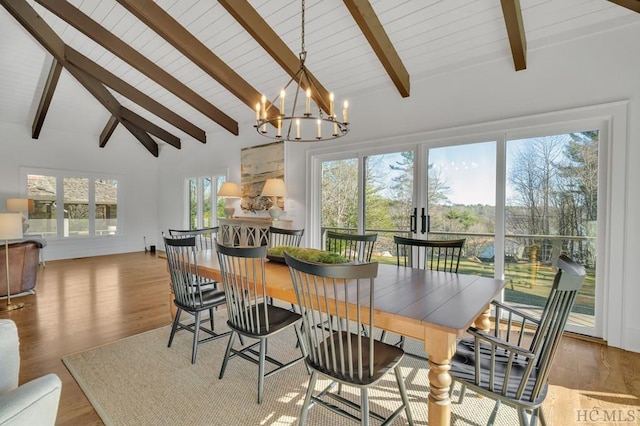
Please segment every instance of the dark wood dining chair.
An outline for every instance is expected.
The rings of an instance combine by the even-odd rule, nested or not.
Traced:
[[[193,235],[188,237],[163,237],[174,297],[174,303],[177,308],[169,338],[168,347],[171,347],[176,332],[180,330],[187,330],[193,333],[192,363],[196,363],[197,349],[199,344],[220,338],[230,334],[226,333],[219,334],[215,332],[214,315],[214,309],[225,303],[225,292],[212,287],[209,280],[199,275],[196,257],[196,239]],[[183,311],[194,316],[194,322],[190,323],[179,322]],[[210,328],[203,327],[202,311],[209,311],[209,318]],[[201,331],[209,335],[205,338],[200,340],[199,335]]]
[[[488,333],[473,327],[468,330],[472,337],[458,342],[456,353],[452,359],[450,373],[454,381],[462,384],[458,403],[463,403],[465,392],[468,389],[497,401],[487,423],[492,425],[497,415],[501,403],[517,408],[520,426],[536,426],[539,418],[545,424],[543,413],[540,408],[547,394],[550,370],[571,310],[578,292],[582,286],[586,275],[584,268],[566,256],[561,255],[558,261],[558,268],[552,287],[541,316],[537,318],[519,310],[496,301],[492,302],[494,330]]]
[[[269,229],[269,244],[268,244],[270,248],[279,246],[298,247],[300,246],[302,238],[304,234],[304,229],[287,229],[270,226]]]
[[[300,336],[301,315],[290,310],[268,303],[266,297],[266,283],[265,266],[267,246],[245,247],[233,247],[215,243],[227,303],[228,319],[227,323],[232,331],[228,343],[219,376],[222,379],[230,359],[236,356],[258,364],[258,403],[262,403],[264,396],[264,379],[297,363],[303,361],[305,355],[305,349]],[[295,330],[302,356],[285,363],[279,361],[267,355],[267,344],[268,338],[291,327]],[[236,336],[258,340],[240,349],[234,349],[233,346]],[[275,365],[275,369],[265,372],[265,362]],[[259,350],[254,349],[259,345]]]
[[[326,231],[325,250],[337,253],[351,260],[355,260],[365,262],[370,262],[378,233],[368,234],[350,234],[331,231]]]
[[[308,354],[304,360],[312,372],[301,411],[299,424],[304,426],[310,409],[315,405],[323,406],[349,419],[368,425],[370,416],[388,425],[404,411],[408,424],[414,424],[400,364],[405,353],[402,349],[369,337],[374,326],[374,283],[378,268],[378,263],[342,264],[319,264],[296,259],[284,252],[285,260],[290,269],[299,309],[303,317],[303,334]],[[402,404],[386,418],[369,408],[368,389],[378,384],[390,371],[394,372]],[[341,385],[352,386],[360,390],[360,404],[341,396]],[[316,382],[321,375],[330,379],[331,383],[320,392],[315,392]],[[347,408],[360,411],[360,418],[345,409]],[[327,327],[316,327],[317,323],[326,323]],[[330,321],[330,316],[337,317],[340,321]],[[356,331],[364,329],[368,331],[364,334]],[[331,391],[338,383],[338,391]],[[355,308],[346,309],[347,305]]]
[[[444,240],[425,240],[403,237],[395,235],[393,240],[396,245],[397,261],[397,265],[416,268],[457,273],[461,255],[466,239]]]
[[[195,239],[197,250],[212,250],[214,247],[214,242],[217,237],[219,227],[208,227],[210,228],[205,228],[186,230],[168,229],[169,235],[175,238],[183,238],[194,237]],[[201,285],[212,285],[216,290],[219,286],[219,284],[216,280],[210,279],[203,279]]]
[[[196,245],[198,249],[203,250],[210,250],[214,248],[214,241],[216,238],[220,227],[216,227],[200,228],[199,229],[185,230],[169,229],[169,235],[176,237],[183,237],[194,236],[196,239]]]

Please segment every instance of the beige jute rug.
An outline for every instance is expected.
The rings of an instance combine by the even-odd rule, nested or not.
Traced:
[[[82,389],[106,425],[296,425],[309,377],[302,362],[265,380],[265,398],[262,404],[257,404],[257,365],[237,357],[230,361],[223,379],[218,379],[227,339],[223,338],[199,346],[196,365],[190,364],[192,335],[187,331],[178,332],[171,348],[167,348],[170,327],[166,326],[87,351],[63,357],[63,361]],[[427,425],[428,366],[425,361],[405,357],[402,364],[415,425]],[[485,425],[493,407],[493,402],[486,398],[478,398],[473,392],[467,392],[463,404],[458,404],[459,385],[455,386],[452,407],[452,425]],[[370,408],[386,416],[400,405],[400,399],[393,374],[388,374],[379,385],[370,390]],[[269,340],[268,354],[280,360],[292,359],[299,355],[293,331],[287,330]],[[310,412],[307,425],[353,425],[354,423],[317,405]],[[515,410],[501,406],[496,425],[510,426],[518,423]],[[226,331],[226,312],[222,310],[216,314],[216,331]],[[419,350],[420,344],[416,341],[409,341],[406,350]],[[354,388],[343,387],[343,393],[359,398]],[[394,425],[406,424],[406,416],[395,420]],[[330,382],[319,379],[317,389],[323,388]],[[387,342],[395,342],[395,336],[390,336]],[[374,425],[379,423],[372,419]]]

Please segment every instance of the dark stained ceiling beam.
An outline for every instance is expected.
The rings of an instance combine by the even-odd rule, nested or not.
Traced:
[[[181,149],[181,143],[180,139],[172,134],[153,123],[130,110],[125,107],[121,107],[121,118],[131,123],[164,141],[178,149]]]
[[[257,12],[249,3],[247,0],[217,0],[236,20],[272,57],[291,77],[295,76],[300,68],[300,60],[298,55],[294,53]],[[325,113],[329,114],[330,106],[329,93],[313,75],[309,72],[309,80],[311,80],[311,86],[315,88],[318,92],[312,89],[312,97],[316,103]],[[303,89],[305,90],[309,87],[309,83],[303,82]]]
[[[106,49],[151,79],[182,100],[214,121],[233,134],[238,136],[238,123],[160,67],[144,56],[69,3],[63,0],[35,0],[40,4]]]
[[[517,71],[526,69],[526,55],[527,51],[525,31],[523,24],[521,8],[519,0],[501,0],[502,9],[512,53],[515,69]]]
[[[118,118],[112,115],[101,133],[99,140],[99,145],[101,148],[105,147],[108,141],[115,130],[115,129],[119,123]]]
[[[131,122],[122,118],[122,107],[117,100],[101,82],[75,66],[66,61],[65,56],[66,46],[63,41],[35,11],[25,0],[0,0],[0,2],[5,8],[54,58],[60,64],[74,77],[115,117],[155,156],[158,157],[158,146],[146,132]],[[106,142],[106,138],[100,141],[102,147]]]
[[[122,107],[114,96],[98,80],[71,64],[66,64],[65,68],[122,124],[144,145],[151,154],[158,158],[159,151],[157,143],[143,130],[129,121],[123,119],[122,114]]]
[[[370,0],[344,0],[344,3],[380,61],[402,97],[406,97],[410,96],[410,78],[408,72],[386,32],[369,1]]]
[[[40,101],[32,126],[32,138],[37,139],[40,133],[54,93],[63,67],[55,58],[52,62]]]
[[[631,10],[640,13],[640,0],[608,0],[611,2]]]
[[[158,34],[199,67],[217,81],[230,92],[252,109],[261,101],[261,94],[216,55],[206,46],[163,9],[151,0],[115,0]],[[277,115],[281,114],[274,105],[272,111]]]
[[[94,77],[110,88],[121,94],[145,109],[179,129],[190,135],[201,142],[206,144],[206,138],[205,131],[196,126],[134,87],[94,62],[71,47],[66,46],[65,53],[66,60]]]

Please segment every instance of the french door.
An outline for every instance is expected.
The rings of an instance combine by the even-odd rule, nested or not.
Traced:
[[[503,132],[488,140],[468,139],[457,144],[426,141],[401,150],[370,152],[333,157],[321,161],[321,228],[360,233],[377,232],[378,238],[373,259],[380,262],[395,263],[394,235],[433,239],[466,238],[466,243],[458,272],[503,278],[508,282],[502,297],[504,301],[536,314],[540,313],[550,291],[559,255],[564,253],[584,265],[588,274],[569,321],[569,330],[601,337],[602,275],[596,266],[597,252],[603,249],[597,235],[602,226],[598,196],[604,186],[599,172],[605,158],[600,139],[602,131],[599,127],[582,126],[550,131]]]

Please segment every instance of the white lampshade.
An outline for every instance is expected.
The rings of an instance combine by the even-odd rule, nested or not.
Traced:
[[[22,216],[16,213],[2,213],[0,216],[0,240],[4,240],[19,239],[23,237],[23,233]]]
[[[29,213],[33,212],[34,204],[33,199],[25,199],[11,198],[6,200],[6,211],[13,213]]]
[[[241,192],[239,187],[237,183],[231,182],[224,182],[221,186],[219,190],[217,195],[220,197],[233,198],[241,198]]]
[[[267,179],[263,188],[261,195],[264,196],[286,197],[288,193],[283,179],[271,178]]]

